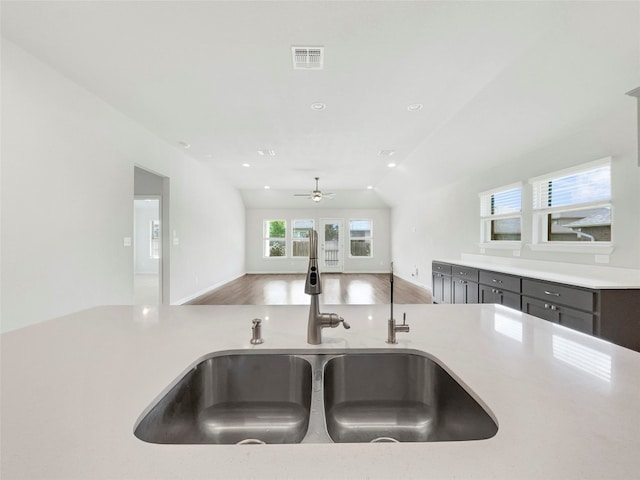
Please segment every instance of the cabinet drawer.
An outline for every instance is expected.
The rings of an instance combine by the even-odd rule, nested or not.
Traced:
[[[480,285],[479,292],[479,303],[491,303],[500,304],[517,310],[521,310],[521,301],[519,293],[512,292],[490,286]]]
[[[538,298],[550,303],[564,305],[573,308],[590,312],[594,312],[594,302],[595,296],[593,291],[589,290],[585,290],[574,287],[527,279],[523,279],[522,284],[522,294],[531,297]]]
[[[479,275],[479,271],[476,269],[468,267],[456,265],[451,265],[452,272],[452,276],[455,278],[461,279],[473,282],[478,282]]]
[[[479,271],[479,280],[481,284],[483,284],[510,291],[520,293],[520,277],[517,277],[506,274],[489,271]]]
[[[432,272],[442,273],[443,274],[447,275],[451,275],[452,271],[452,265],[450,264],[443,263],[434,261],[433,263],[432,261]]]
[[[590,334],[594,333],[594,313],[581,311],[559,305],[539,299],[523,296],[522,299],[522,311],[529,314],[567,327],[585,333]]]

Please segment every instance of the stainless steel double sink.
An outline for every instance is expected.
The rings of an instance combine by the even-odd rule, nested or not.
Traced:
[[[422,442],[480,440],[492,437],[497,433],[497,423],[468,389],[464,387],[435,360],[418,351],[370,351],[326,354],[292,353],[265,350],[260,352],[221,352],[213,354],[196,364],[150,406],[137,422],[134,433],[142,441],[163,444],[231,444],[264,443],[272,444],[348,442]]]

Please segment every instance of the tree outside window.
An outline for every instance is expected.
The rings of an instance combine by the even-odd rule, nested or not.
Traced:
[[[286,257],[286,220],[264,220],[264,257]]]

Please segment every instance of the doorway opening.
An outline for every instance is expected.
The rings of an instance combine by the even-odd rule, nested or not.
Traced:
[[[133,296],[134,304],[154,305],[168,303],[170,298],[169,293],[169,179],[138,167],[134,167],[134,195],[133,204],[134,210],[133,247]]]
[[[153,305],[161,303],[160,262],[162,250],[160,196],[141,197],[135,196],[134,202],[134,304],[140,304]]]

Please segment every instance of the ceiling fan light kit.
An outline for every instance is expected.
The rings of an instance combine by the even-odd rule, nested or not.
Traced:
[[[334,193],[324,193],[320,191],[318,185],[319,177],[315,177],[316,185],[315,190],[311,191],[310,194],[294,194],[294,196],[300,197],[304,197],[311,200],[316,203],[320,202],[325,198],[329,199],[333,198]]]

